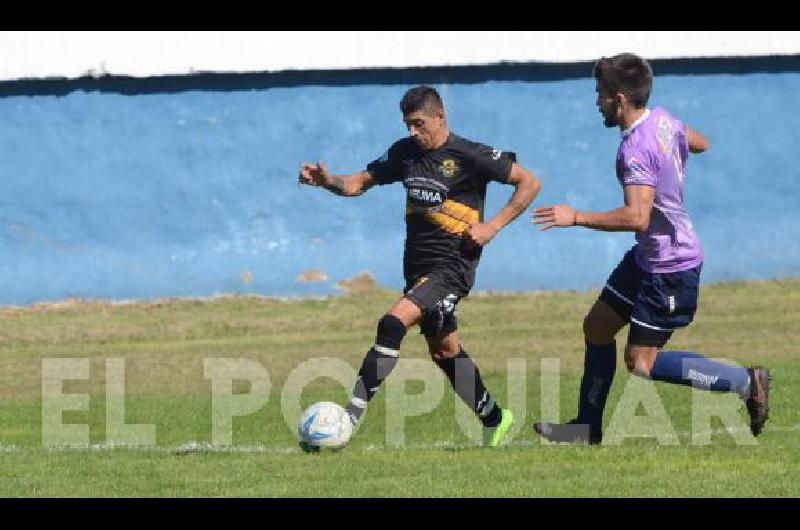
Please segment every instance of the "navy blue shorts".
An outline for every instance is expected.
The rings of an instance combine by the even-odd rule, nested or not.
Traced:
[[[628,342],[637,345],[662,347],[669,339],[675,329],[685,327],[693,320],[697,307],[699,292],[699,282],[702,264],[688,270],[670,273],[651,273],[643,270],[635,263],[634,254],[635,247],[626,253],[623,259],[610,276],[599,298],[607,304],[624,320],[630,323]]]

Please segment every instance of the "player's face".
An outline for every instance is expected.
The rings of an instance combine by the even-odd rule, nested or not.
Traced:
[[[619,125],[619,106],[617,100],[616,95],[605,89],[598,82],[596,86],[597,98],[596,103],[603,117],[605,127],[614,127]]]
[[[422,150],[429,150],[435,148],[440,143],[444,128],[444,112],[440,109],[432,111],[423,109],[405,115],[403,119],[407,127],[410,136]]]

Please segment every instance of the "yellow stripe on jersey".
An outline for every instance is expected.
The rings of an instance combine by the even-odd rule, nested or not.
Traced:
[[[443,203],[440,211],[425,213],[425,218],[430,222],[448,233],[459,236],[468,229],[470,224],[479,221],[479,211],[461,203],[448,199]],[[406,216],[412,213],[411,205],[407,203]]]

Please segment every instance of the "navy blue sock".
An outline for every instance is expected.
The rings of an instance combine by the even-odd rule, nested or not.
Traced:
[[[650,379],[700,388],[713,391],[730,392],[736,392],[745,397],[749,388],[750,379],[749,374],[745,368],[732,366],[709,359],[697,353],[684,351],[661,351],[657,356],[651,370]]]
[[[616,369],[616,342],[603,345],[594,345],[587,342],[586,347],[583,378],[581,382],[579,408],[577,422],[591,424],[593,429],[601,429],[603,412]]]

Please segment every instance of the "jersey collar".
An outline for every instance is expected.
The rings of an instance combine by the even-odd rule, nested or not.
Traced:
[[[639,125],[649,117],[650,113],[650,109],[645,109],[644,114],[637,120],[627,129],[621,132],[621,138],[625,138]]]

